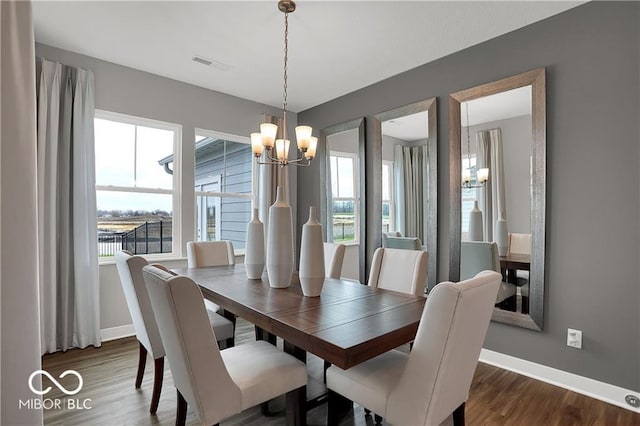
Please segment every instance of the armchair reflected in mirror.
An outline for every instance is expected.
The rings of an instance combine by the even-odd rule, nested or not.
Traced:
[[[497,300],[493,320],[538,330],[542,330],[543,320],[545,213],[545,93],[544,69],[538,69],[515,76],[469,89],[450,95],[451,205],[452,209],[450,266],[451,280],[464,279],[463,275],[468,275],[470,266],[478,264],[467,249],[471,242],[493,243],[499,255],[499,268],[503,275],[503,298]],[[465,249],[461,256],[461,242]],[[517,239],[509,236],[525,236]]]

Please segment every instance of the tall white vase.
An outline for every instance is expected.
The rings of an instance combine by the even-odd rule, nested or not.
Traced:
[[[318,221],[316,215],[316,207],[310,207],[309,219],[303,226],[302,230],[300,262],[299,276],[302,289],[304,295],[310,297],[315,297],[320,296],[324,282],[325,276],[324,253],[324,248],[322,236],[322,226]]]
[[[248,224],[247,228],[245,257],[244,261],[247,277],[250,279],[260,279],[264,270],[265,264],[265,252],[264,229],[264,225],[260,220],[258,214],[258,209],[254,207],[252,219]]]
[[[475,200],[473,209],[470,211],[469,224],[469,241],[483,241],[483,230],[482,211],[479,209],[477,200]]]
[[[269,282],[271,287],[278,288],[285,288],[290,286],[294,266],[293,253],[292,218],[291,209],[284,197],[280,187],[278,186],[276,200],[269,210],[268,239],[268,245],[266,259],[266,264]]]
[[[496,221],[496,224],[494,234],[494,240],[497,244],[498,250],[500,256],[506,256],[508,251],[508,233],[506,220],[501,218]]]

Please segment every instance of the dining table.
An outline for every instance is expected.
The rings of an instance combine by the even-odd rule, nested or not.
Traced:
[[[305,297],[295,274],[290,286],[285,288],[271,288],[265,271],[261,279],[248,279],[243,264],[210,267],[190,268],[175,268],[172,272],[190,277],[200,288],[205,298],[220,306],[225,312],[242,318],[254,324],[257,328],[282,339],[284,351],[305,362],[307,351],[344,370],[352,367],[413,340],[423,311],[426,298],[372,287],[348,280],[325,278],[322,291],[319,297]],[[299,419],[295,424],[304,424],[304,414],[311,403],[324,400],[322,396],[309,394],[308,389],[301,395],[308,395],[305,399],[289,403],[287,398],[287,417]]]
[[[530,254],[507,253],[507,255],[499,257],[500,261],[500,266],[506,282],[516,285],[518,285],[517,270],[530,271],[531,262],[531,258]],[[529,299],[528,295],[522,295],[522,301],[521,312],[526,315],[529,311]]]

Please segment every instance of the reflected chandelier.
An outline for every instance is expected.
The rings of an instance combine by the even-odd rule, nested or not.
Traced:
[[[312,128],[309,126],[299,126],[295,127],[297,147],[301,154],[300,156],[292,160],[288,159],[289,148],[290,142],[287,138],[287,74],[288,52],[288,15],[295,11],[296,5],[294,1],[290,0],[280,0],[278,3],[279,10],[285,14],[284,23],[284,72],[283,101],[282,108],[283,120],[282,139],[276,139],[278,127],[272,123],[262,123],[260,126],[260,133],[251,133],[251,140],[252,151],[256,158],[257,164],[273,164],[283,166],[287,165],[304,166],[308,166],[316,154],[317,142],[317,138],[312,136]],[[260,161],[260,158],[266,149],[266,161]],[[273,149],[275,145],[275,157],[273,154]]]
[[[470,189],[483,187],[483,186],[488,179],[489,173],[489,168],[483,168],[477,169],[476,165],[471,166],[470,141],[470,136],[469,115],[468,102],[465,103],[466,109],[466,125],[467,152],[468,168],[462,170],[462,187],[466,189]]]

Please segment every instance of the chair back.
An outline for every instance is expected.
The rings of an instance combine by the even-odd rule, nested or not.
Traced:
[[[200,289],[190,278],[183,276],[176,276],[149,264],[142,269],[150,299],[170,365],[174,384],[186,401],[197,413],[202,424],[215,424],[225,418],[241,411],[241,393],[238,387],[229,376],[216,341],[215,333],[210,325]]]
[[[231,265],[235,264],[234,251],[232,241],[217,241],[187,242],[187,253],[188,267],[203,267],[212,266]]]
[[[531,255],[531,234],[510,233],[509,236],[509,250],[508,250],[510,254],[518,254]]]
[[[142,268],[148,264],[146,260],[140,256],[135,256],[127,251],[120,251],[115,254],[116,265],[120,279],[121,284],[133,323],[137,339],[146,349],[154,359],[164,357],[165,353],[156,321],[152,309],[148,293],[142,273]]]
[[[324,252],[325,274],[326,277],[338,279],[341,277],[341,274],[345,251],[346,248],[344,244],[328,243],[324,242]]]
[[[428,262],[428,252],[421,250],[409,250],[385,248],[378,248],[374,253],[368,281],[368,285],[385,289],[416,295],[423,295],[426,283]]]
[[[438,284],[429,294],[409,359],[397,385],[391,393],[387,402],[387,420],[394,424],[429,425],[438,425],[466,400],[492,313],[501,278],[499,273],[492,271],[482,271],[473,278],[458,283],[446,282]]]
[[[479,272],[485,270],[492,270],[497,272],[501,272],[500,265],[500,261],[496,242],[486,242],[464,241],[461,242],[460,265],[460,279],[465,280],[473,277]]]
[[[422,250],[422,244],[420,239],[416,237],[401,237],[383,236],[383,247],[388,248],[402,249],[411,250]]]

